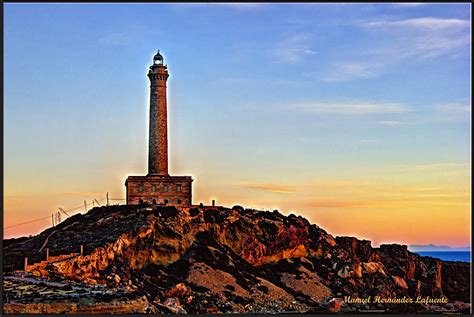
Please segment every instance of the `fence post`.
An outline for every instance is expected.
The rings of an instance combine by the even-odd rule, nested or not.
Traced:
[[[215,204],[215,200],[212,200],[212,205],[214,208]]]
[[[80,245],[80,254],[82,257],[83,253],[83,245]]]
[[[27,272],[28,261],[28,257],[25,257],[24,264],[24,271]]]
[[[46,261],[50,260],[49,259],[49,248],[46,248]]]

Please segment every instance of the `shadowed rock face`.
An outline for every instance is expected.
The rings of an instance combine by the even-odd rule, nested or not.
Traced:
[[[293,311],[302,312],[349,311],[356,309],[381,309],[390,312],[412,312],[435,308],[420,304],[404,305],[390,304],[349,305],[341,302],[343,297],[362,298],[378,296],[389,298],[428,296],[435,297],[446,296],[451,303],[455,301],[469,302],[469,263],[445,262],[411,253],[403,246],[393,244],[372,248],[370,241],[347,237],[334,237],[302,217],[282,215],[278,212],[258,211],[240,208],[194,208],[115,206],[96,208],[84,215],[76,215],[32,238],[6,241],[4,249],[4,264],[20,268],[26,255],[35,263],[43,259],[40,251],[46,240],[51,255],[71,253],[79,249],[80,244],[84,244],[85,254],[68,260],[46,265],[33,271],[34,275],[55,280],[59,279],[123,289],[147,298],[154,311],[173,313],[256,312],[274,312]],[[466,311],[466,305],[449,305],[451,311]]]

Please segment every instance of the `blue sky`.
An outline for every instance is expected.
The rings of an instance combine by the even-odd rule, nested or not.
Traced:
[[[107,191],[121,197],[124,193],[123,181],[128,174],[146,174],[148,98],[147,68],[157,48],[161,50],[170,70],[169,88],[171,172],[195,176],[195,202],[216,199],[226,205],[235,203],[265,208],[293,209],[337,233],[381,238],[382,233],[364,228],[358,231],[344,231],[344,223],[336,225],[330,214],[340,223],[347,213],[342,202],[354,201],[341,192],[325,193],[321,199],[332,202],[309,207],[320,193],[299,188],[304,184],[319,182],[375,182],[386,197],[393,186],[449,187],[458,195],[469,191],[470,153],[470,6],[465,4],[61,4],[6,4],[4,13],[5,119],[5,162],[6,222],[19,222],[60,205],[73,205]],[[468,217],[469,208],[463,199],[463,207],[456,207],[461,219]],[[400,212],[418,210],[413,206],[398,206]],[[44,202],[41,208],[33,208],[40,194]],[[411,173],[408,168],[425,172]],[[394,235],[386,239],[402,239]]]

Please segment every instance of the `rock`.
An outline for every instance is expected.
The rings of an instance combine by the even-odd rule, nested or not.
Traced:
[[[128,294],[145,295],[149,300],[156,299],[153,305],[159,313],[181,312],[186,311],[192,314],[204,314],[210,312],[234,313],[283,312],[327,312],[329,308],[324,298],[338,298],[331,303],[331,310],[346,310],[341,298],[355,293],[362,299],[375,294],[386,297],[421,296],[439,297],[444,294],[451,301],[469,302],[470,263],[445,262],[411,253],[406,247],[393,244],[372,248],[370,241],[349,237],[333,237],[321,228],[298,216],[285,216],[277,212],[261,211],[237,207],[233,210],[224,207],[212,208],[150,206],[146,208],[131,206],[96,207],[84,215],[76,215],[36,236],[24,239],[4,239],[4,265],[23,266],[25,256],[34,264],[43,261],[38,252],[48,237],[48,248],[61,255],[58,261],[35,269],[32,274],[55,281],[66,281],[98,284],[108,292],[128,287]],[[57,301],[32,292],[25,291],[32,303],[38,304],[42,301]],[[88,250],[85,256],[76,256],[72,254],[81,243]],[[407,305],[392,305],[391,311],[404,313]],[[17,289],[8,292],[10,301],[24,291]],[[466,309],[464,305],[453,305],[449,311],[460,312]],[[444,305],[432,305],[430,309],[442,310]],[[422,312],[421,307],[414,307],[412,312]]]
[[[350,275],[352,275],[350,271],[349,266],[345,266],[339,270],[337,274],[338,274],[339,277],[344,278],[348,278],[352,276]]]
[[[362,267],[361,263],[357,263],[354,267],[353,272],[354,270],[354,276],[358,278],[362,278]]]
[[[379,262],[366,262],[368,263],[363,263],[363,267],[366,272],[370,274],[376,273],[378,272],[384,275],[386,275],[386,274],[383,268],[383,264]]]
[[[179,299],[175,298],[168,298],[160,305],[162,305],[168,309],[172,314],[187,314],[187,312],[180,304],[180,303]]]
[[[343,248],[348,254],[348,256],[356,261],[368,262],[373,252],[373,250],[371,246],[371,242],[367,240],[360,240],[354,237],[342,237],[338,236],[335,240],[336,240],[338,246]]]
[[[396,276],[391,276],[394,281],[396,285],[404,289],[408,289],[408,286],[406,282],[403,278]]]
[[[339,299],[333,298],[328,303],[328,310],[331,312],[338,312],[340,309],[341,305],[341,301]]]
[[[89,278],[84,281],[86,284],[95,285],[97,284],[97,281],[93,279]]]
[[[408,295],[415,298],[421,295],[420,290],[421,284],[420,280],[407,280],[408,290]]]
[[[191,291],[191,289],[187,287],[184,283],[180,283],[165,291],[165,296],[170,298],[172,297],[176,297],[181,298],[187,296]]]

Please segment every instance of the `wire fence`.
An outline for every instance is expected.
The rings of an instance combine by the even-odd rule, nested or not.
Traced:
[[[68,217],[74,215],[72,214],[67,213],[73,211],[74,211],[82,208],[86,213],[89,209],[88,205],[93,207],[92,208],[97,206],[101,206],[101,202],[107,202],[107,205],[109,205],[111,201],[124,201],[127,199],[111,198],[106,197],[98,200],[99,199],[94,199],[89,203],[87,203],[84,199],[84,204],[80,206],[70,208],[70,209],[65,210],[59,207],[59,211],[52,214],[61,212],[65,213]],[[49,216],[48,216],[32,220],[25,222],[12,225],[3,228],[4,230],[36,222],[41,221],[43,221],[47,219],[52,219],[52,215],[51,215]]]

